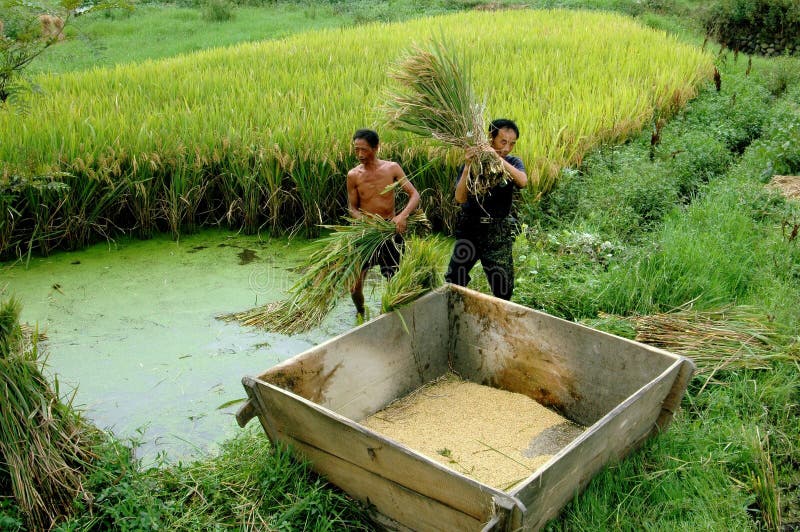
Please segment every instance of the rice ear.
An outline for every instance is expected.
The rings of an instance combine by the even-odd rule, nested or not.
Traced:
[[[442,39],[434,39],[427,48],[416,47],[390,71],[390,76],[398,85],[387,92],[387,103],[383,106],[388,126],[438,141],[446,145],[463,149],[474,147],[480,148],[478,154],[471,162],[467,188],[472,195],[482,195],[494,186],[510,179],[504,167],[493,152],[486,133],[483,114],[484,106],[477,102],[472,89],[470,64],[453,51],[454,47],[449,45]]]

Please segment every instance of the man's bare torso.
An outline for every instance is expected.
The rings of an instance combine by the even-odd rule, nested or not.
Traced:
[[[382,194],[386,187],[394,183],[403,174],[398,164],[390,161],[377,160],[374,168],[369,168],[362,164],[352,169],[349,174],[356,191],[358,203],[352,206],[361,211],[376,214],[386,219],[392,219],[395,215],[394,190]]]

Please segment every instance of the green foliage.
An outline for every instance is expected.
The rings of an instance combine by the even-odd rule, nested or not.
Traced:
[[[13,298],[8,300],[0,302],[0,358],[7,358],[18,349],[21,341],[21,332],[18,321],[21,310],[21,304],[19,300]]]
[[[690,131],[675,139],[670,146],[675,148],[673,160],[669,166],[669,172],[674,182],[678,196],[684,201],[690,200],[698,191],[702,185],[716,178],[722,177],[727,171],[733,159],[729,148],[723,141],[718,139],[718,135],[695,131]]]
[[[783,95],[788,88],[792,87],[796,88],[800,83],[800,58],[796,57],[783,56],[776,58],[763,66],[763,76],[767,88],[773,96],[779,97]]]
[[[707,308],[715,303],[740,300],[748,292],[755,277],[756,265],[765,259],[763,248],[757,245],[762,233],[753,220],[738,208],[739,194],[722,190],[709,190],[686,210],[671,213],[655,238],[655,244],[643,253],[637,261],[616,265],[609,270],[606,289],[601,298],[600,308],[615,314],[647,313],[667,311],[695,299],[698,308]]]
[[[775,175],[795,175],[800,174],[800,90],[795,89],[776,104],[770,113],[769,126],[762,137],[753,144],[752,150],[745,154],[742,164],[743,172],[750,171],[755,173],[762,182],[767,182]]]
[[[800,38],[800,4],[795,0],[718,0],[712,3],[705,16],[706,27],[709,32],[723,42],[730,42],[743,37],[764,33],[787,36],[793,39]]]
[[[75,10],[81,6],[81,0],[59,0],[56,4],[32,2],[21,0],[2,0],[3,18],[9,25],[0,36],[0,112],[8,101],[24,111],[27,107],[26,96],[32,91],[36,91],[39,87],[25,74],[31,63],[46,50],[64,37],[64,29],[75,14]],[[83,11],[100,10],[119,6],[108,2],[99,2],[83,9]],[[47,26],[43,17],[47,17]]]
[[[98,457],[96,470],[87,477],[87,489],[93,496],[91,504],[84,500],[77,501],[76,517],[59,525],[59,531],[96,531],[111,530],[130,531],[162,529],[180,531],[213,530],[243,527],[257,529],[282,530],[370,530],[372,525],[365,509],[315,475],[306,463],[297,460],[285,449],[272,447],[259,429],[244,431],[237,437],[224,443],[218,455],[187,464],[158,463],[158,467],[143,469],[133,454],[137,442],[121,442],[109,439],[97,448]]]
[[[795,415],[798,402],[800,391],[796,370],[788,365],[769,372],[744,371],[729,375],[724,386],[703,388],[704,379],[695,379],[683,404],[683,411],[677,416],[669,430],[620,463],[612,465],[594,479],[584,493],[564,509],[562,518],[548,526],[548,530],[633,529],[676,530],[756,530],[759,515],[749,515],[749,507],[759,508],[751,481],[752,470],[763,456],[750,439],[755,433],[768,438],[774,472],[791,464],[800,451],[795,437],[800,426]],[[786,481],[775,480],[771,488],[788,489]]]

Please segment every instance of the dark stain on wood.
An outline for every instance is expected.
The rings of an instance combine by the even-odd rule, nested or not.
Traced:
[[[331,379],[342,365],[341,361],[329,371],[325,373],[324,352],[300,361],[296,364],[269,371],[262,376],[263,380],[318,404],[323,404],[326,400],[326,392]]]
[[[466,298],[457,294],[457,302],[463,304],[464,312],[479,322],[477,337],[488,337],[491,330],[493,334],[500,334],[508,344],[508,352],[503,365],[487,378],[482,384],[525,395],[543,405],[553,409],[564,415],[572,410],[571,406],[583,399],[576,386],[575,377],[569,369],[560,365],[558,359],[538,348],[528,332],[519,330],[523,320],[529,312],[524,309],[509,309],[504,302],[485,297]],[[479,368],[483,367],[485,360],[484,349],[477,347],[480,358]]]

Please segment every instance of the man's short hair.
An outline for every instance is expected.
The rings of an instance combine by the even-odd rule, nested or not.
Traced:
[[[379,138],[378,134],[374,130],[368,129],[358,129],[353,136],[353,141],[358,139],[362,139],[366,141],[372,148],[378,147],[379,143]]]
[[[490,136],[493,140],[495,138],[500,130],[506,128],[511,129],[516,135],[519,139],[519,130],[515,122],[509,119],[500,118],[492,121],[489,125],[489,130]]]

